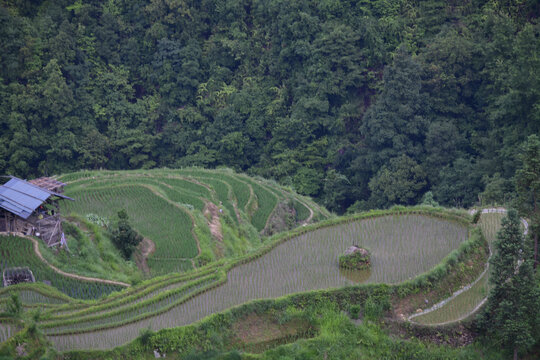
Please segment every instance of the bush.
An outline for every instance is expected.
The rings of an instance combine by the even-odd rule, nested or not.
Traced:
[[[129,223],[129,217],[125,209],[123,209],[118,212],[118,217],[119,219],[116,227],[112,231],[112,240],[115,245],[122,253],[126,259],[130,259],[132,253],[137,245],[142,241],[142,237],[133,229]]]
[[[145,347],[149,347],[150,343],[151,343],[151,339],[154,334],[154,333],[150,328],[140,329],[140,337],[139,337],[141,344]]]
[[[357,304],[355,304],[350,306],[349,311],[350,317],[353,319],[358,319],[360,314],[361,308],[361,306]]]
[[[478,224],[479,220],[480,220],[482,211],[481,210],[477,210],[474,214],[473,216],[472,223],[474,224]]]
[[[341,268],[357,270],[364,270],[370,268],[371,264],[370,259],[370,254],[368,250],[363,249],[356,247],[351,253],[347,253],[339,257],[339,265]]]

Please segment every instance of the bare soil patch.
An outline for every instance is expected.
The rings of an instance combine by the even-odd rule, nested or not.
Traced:
[[[149,267],[147,263],[147,259],[155,250],[155,243],[150,239],[145,237],[138,246],[135,255],[135,261],[138,268],[146,275],[150,275],[150,271]]]
[[[211,233],[214,239],[217,240],[216,249],[216,256],[223,257],[224,253],[222,228],[219,215],[220,213],[218,206],[211,202],[207,202],[205,207],[203,211],[203,215],[208,219],[208,225]]]

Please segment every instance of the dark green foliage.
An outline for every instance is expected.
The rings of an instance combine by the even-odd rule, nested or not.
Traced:
[[[481,210],[477,210],[477,212],[476,210],[473,216],[472,223],[477,225],[480,220],[482,213],[482,211]]]
[[[370,268],[371,264],[369,251],[362,249],[358,250],[360,251],[356,251],[349,254],[341,255],[339,258],[339,266],[342,268],[348,269],[365,270]]]
[[[139,338],[141,343],[144,347],[148,347],[150,345],[152,336],[154,335],[154,332],[149,328],[145,328],[140,331],[140,335]]]
[[[125,209],[123,209],[118,212],[118,221],[115,228],[112,231],[112,240],[115,245],[122,253],[126,259],[130,259],[131,255],[136,247],[142,240],[142,236],[138,234],[131,226],[129,222],[129,217]]]
[[[22,314],[23,308],[22,303],[19,297],[19,293],[14,293],[12,294],[11,294],[10,298],[6,306],[5,313],[10,316],[17,317],[18,317]]]
[[[416,204],[421,194],[426,186],[426,174],[422,167],[412,159],[406,155],[401,156],[390,159],[389,164],[383,166],[369,182],[369,187],[372,193],[371,197],[369,201],[375,208],[385,208],[393,204],[408,205]]]
[[[523,152],[520,157],[523,165],[516,171],[516,181],[518,197],[518,207],[521,213],[530,219],[530,230],[534,243],[534,266],[536,269],[538,262],[538,237],[540,229],[540,140],[537,135],[530,135],[525,143]]]
[[[534,339],[538,334],[540,317],[538,311],[540,294],[535,279],[529,250],[524,241],[517,211],[509,210],[507,215],[502,222],[502,227],[497,236],[494,254],[490,261],[493,269],[490,281],[493,286],[488,298],[488,302],[484,313],[480,321],[480,327],[509,353],[514,353],[514,357],[519,353],[523,353],[530,349],[538,339]]]
[[[358,319],[360,315],[361,307],[361,306],[357,304],[354,304],[349,307],[349,313],[352,319]]]
[[[433,197],[433,194],[430,190],[423,195],[422,200],[420,204],[423,205],[431,206],[436,207],[440,205],[435,201]]]
[[[418,201],[422,193],[431,189],[440,205],[472,205],[483,191],[485,201],[500,203],[512,197],[507,186],[515,171],[518,146],[528,135],[540,131],[538,113],[540,81],[538,75],[540,42],[537,1],[514,2],[374,1],[293,1],[275,0],[235,2],[135,0],[128,2],[67,1],[57,2],[4,1],[0,9],[0,172],[28,178],[84,168],[126,169],[196,165],[211,167],[223,165],[274,179],[322,201],[332,210],[342,213],[358,200],[366,208]],[[381,167],[389,168],[391,159],[406,155],[422,169],[422,187],[405,196],[381,195],[367,184],[381,180]]]

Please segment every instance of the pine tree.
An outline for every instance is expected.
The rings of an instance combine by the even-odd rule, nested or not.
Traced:
[[[523,215],[530,219],[530,229],[532,237],[534,240],[534,269],[538,264],[538,232],[540,228],[540,140],[537,135],[532,135],[528,137],[523,154],[520,156],[523,163],[522,167],[516,171],[516,182],[518,197],[518,208]]]
[[[493,286],[488,298],[486,310],[480,322],[481,325],[491,337],[507,349],[511,349],[515,360],[518,354],[527,350],[534,344],[537,331],[539,317],[537,309],[540,304],[538,297],[538,290],[535,284],[534,274],[528,248],[525,245],[517,211],[509,210],[507,216],[502,221],[502,227],[498,233],[495,245],[495,252],[490,261],[492,268],[490,282]]]

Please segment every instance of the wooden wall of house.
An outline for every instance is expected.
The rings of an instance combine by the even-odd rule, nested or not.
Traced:
[[[7,230],[7,219],[5,213],[5,211],[1,210],[0,211],[0,232],[6,232]]]
[[[0,232],[18,233],[22,233],[26,235],[34,235],[39,236],[49,246],[59,244],[62,232],[61,219],[59,215],[55,215],[51,216],[47,215],[40,217],[35,213],[25,220],[7,211],[3,210],[0,213]]]

